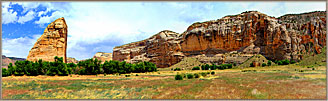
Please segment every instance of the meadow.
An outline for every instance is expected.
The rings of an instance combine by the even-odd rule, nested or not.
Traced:
[[[290,64],[290,65],[259,67],[240,69],[210,70],[186,70],[178,71],[162,70],[160,69],[156,72],[138,73],[124,74],[119,75],[115,74],[105,75],[101,74],[95,75],[79,75],[57,76],[46,76],[42,75],[36,76],[10,76],[2,78],[2,95],[3,99],[327,99],[326,84],[326,66],[317,66],[307,67]],[[188,79],[183,77],[183,80],[175,80],[175,75],[178,74],[189,73],[212,72],[213,70],[216,74],[209,74],[204,77]]]

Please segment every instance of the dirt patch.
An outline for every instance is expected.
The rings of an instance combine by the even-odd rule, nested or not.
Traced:
[[[20,90],[10,89],[6,90],[2,89],[2,98],[7,99],[7,98],[9,95],[13,95],[24,94],[29,92],[29,90]]]

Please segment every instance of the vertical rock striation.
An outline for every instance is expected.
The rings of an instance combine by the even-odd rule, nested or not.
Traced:
[[[195,23],[188,27],[186,31],[181,34],[175,33],[171,31],[163,31],[145,40],[120,46],[114,48],[113,56],[113,60],[125,61],[129,62],[148,61],[154,62],[159,67],[168,67],[180,61],[184,57],[193,57],[200,58],[200,61],[222,64],[220,63],[241,63],[254,54],[261,54],[271,60],[280,60],[285,59],[298,60],[302,60],[302,54],[311,52],[320,53],[322,48],[326,45],[326,11],[320,11],[298,14],[290,14],[282,16],[278,18],[272,17],[256,11],[248,11],[237,15],[226,16],[220,19],[198,23],[200,22]]]

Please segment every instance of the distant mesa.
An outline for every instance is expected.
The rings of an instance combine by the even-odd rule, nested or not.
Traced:
[[[112,53],[98,52],[92,57],[95,59],[101,60],[103,64],[105,61],[109,61],[112,60]]]
[[[2,55],[1,59],[2,57],[2,68],[8,68],[8,66],[11,62],[13,66],[15,62],[18,61],[23,61],[27,59],[21,58],[11,57],[7,57],[4,55]]]
[[[77,61],[76,59],[71,57],[67,57],[67,63],[72,63],[77,64],[78,63],[78,59]]]
[[[63,57],[64,62],[67,63],[66,55],[67,43],[67,25],[64,18],[63,17],[55,20],[54,22],[50,23],[44,31],[43,35],[40,37],[34,45],[32,49],[29,52],[29,56],[28,54],[27,60],[32,61],[36,61],[40,59],[41,59],[44,61],[54,61],[54,56]]]

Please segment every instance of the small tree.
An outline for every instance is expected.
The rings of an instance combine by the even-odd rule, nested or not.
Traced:
[[[195,78],[199,78],[200,75],[197,73],[195,73],[194,76]]]
[[[10,75],[7,69],[6,68],[2,68],[2,77],[5,77]]]
[[[178,74],[176,75],[175,76],[175,80],[183,80],[183,76]]]
[[[266,63],[262,63],[262,67],[264,67],[268,65]]]
[[[195,76],[191,74],[187,74],[187,78],[190,79],[191,79]]]
[[[214,75],[216,73],[213,71],[212,70],[211,75]]]

